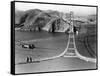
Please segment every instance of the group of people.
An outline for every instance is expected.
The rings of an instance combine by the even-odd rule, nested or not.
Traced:
[[[26,60],[27,63],[32,62],[32,57],[27,57]]]
[[[77,35],[79,34],[79,32],[78,28],[74,26],[73,29],[73,33]],[[64,33],[70,33],[72,31],[69,29]]]
[[[78,35],[78,31],[76,27],[74,26],[73,30],[76,35]]]

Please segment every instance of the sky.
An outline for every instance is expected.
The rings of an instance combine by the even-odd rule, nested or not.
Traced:
[[[32,3],[28,3],[16,2],[15,5],[15,9],[25,11],[30,9],[34,9],[47,10],[56,10],[60,12],[69,13],[71,11],[73,11],[75,15],[83,15],[81,16],[87,15],[96,14],[96,7],[90,7],[78,6],[64,5],[58,5],[46,4],[42,4]]]

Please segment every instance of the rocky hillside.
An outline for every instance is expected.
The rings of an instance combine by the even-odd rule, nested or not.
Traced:
[[[51,32],[63,32],[67,30],[69,26],[69,24],[65,21],[62,19],[61,14],[60,12],[56,11],[49,10],[45,11],[37,9],[30,9],[32,10],[23,11],[25,12],[19,11],[18,10],[15,14],[15,18],[16,16],[15,20],[15,24],[17,24],[17,28],[19,26],[21,26],[21,29],[24,30],[38,31],[43,30]]]

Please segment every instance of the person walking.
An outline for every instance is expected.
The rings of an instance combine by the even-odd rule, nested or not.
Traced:
[[[30,62],[32,62],[32,57],[30,57]]]
[[[75,25],[73,29],[75,34],[78,35],[78,31],[76,27],[75,28]]]
[[[26,62],[29,63],[30,62],[29,57],[27,57]]]

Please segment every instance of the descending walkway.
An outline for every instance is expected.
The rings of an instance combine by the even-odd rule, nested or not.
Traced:
[[[68,45],[67,46],[65,50],[62,55],[65,57],[77,57],[83,60],[96,63],[96,59],[94,58],[84,57],[86,56],[81,55],[78,51],[76,47],[75,41],[74,34],[72,31],[69,35]]]
[[[74,35],[74,27],[73,29],[74,25],[73,19],[74,20],[73,12],[71,12],[70,15],[70,28],[69,37],[68,44],[65,50],[62,55],[64,55],[64,57],[77,57],[83,60],[92,62],[96,63],[96,59],[94,58],[84,57],[86,56],[81,55],[78,51],[76,47]]]

